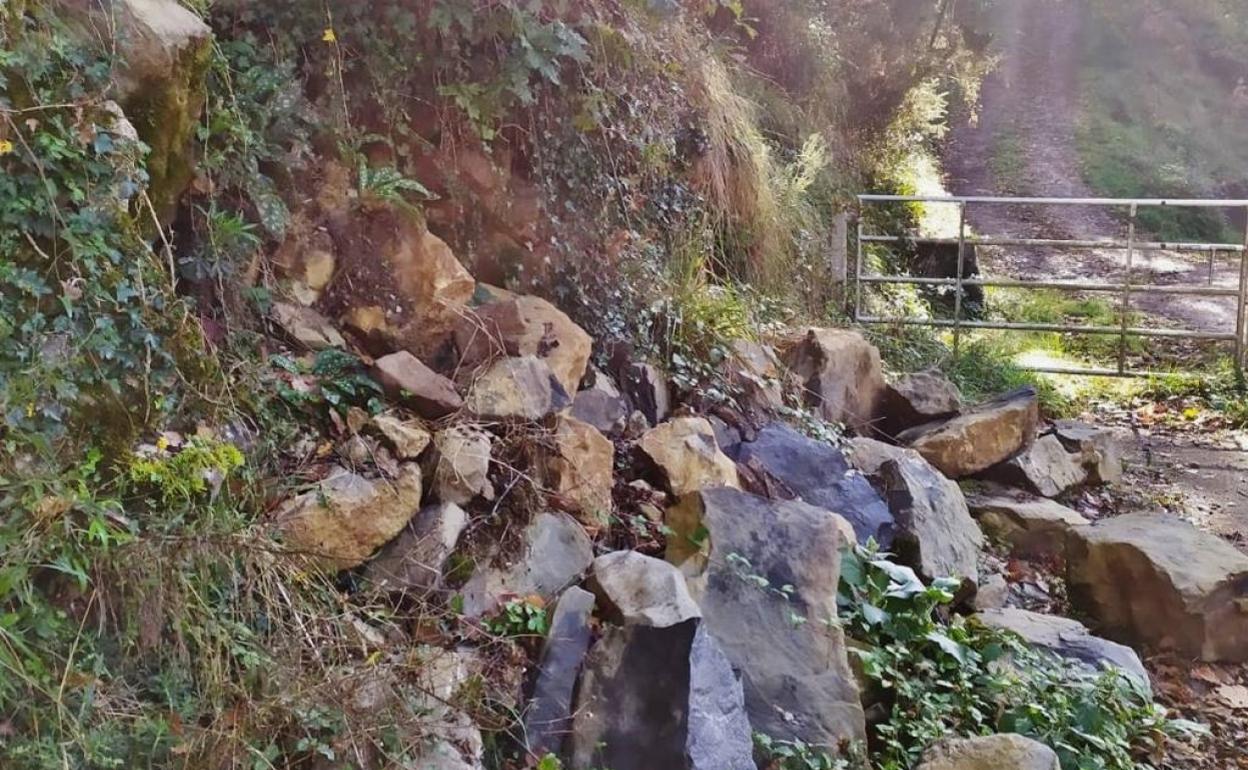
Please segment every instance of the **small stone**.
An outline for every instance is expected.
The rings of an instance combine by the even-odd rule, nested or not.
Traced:
[[[715,440],[713,429],[706,419],[695,417],[680,417],[645,432],[639,443],[640,450],[659,467],[672,493],[677,497],[707,487],[726,486],[739,488],[740,484],[735,463],[719,450]]]
[[[376,359],[374,370],[378,380],[390,395],[410,405],[417,412],[428,419],[438,419],[459,410],[464,404],[451,381],[433,371],[410,352],[400,351]]]
[[[666,628],[693,618],[701,618],[701,612],[690,596],[684,577],[678,569],[670,563],[632,551],[617,551],[599,557],[594,561],[590,584],[611,620],[624,625],[643,625],[656,628]]]
[[[383,414],[372,417],[372,423],[394,449],[397,456],[401,459],[415,460],[429,447],[433,437],[418,420],[403,420],[391,415]]]
[[[433,442],[436,455],[433,472],[432,488],[437,499],[443,502],[465,505],[478,497],[493,500],[494,491],[488,476],[492,445],[490,434],[469,425],[457,425],[437,433]]]
[[[536,422],[569,406],[572,402],[546,362],[534,356],[524,356],[517,358],[502,358],[493,363],[472,382],[465,404],[470,412],[484,420],[515,420]]]
[[[324,316],[310,308],[286,303],[274,302],[271,309],[271,315],[274,321],[288,335],[297,342],[310,349],[318,351],[330,348],[346,348],[346,342],[336,328]]]
[[[982,578],[973,601],[974,607],[977,611],[982,612],[986,610],[997,609],[1004,607],[1007,601],[1009,593],[1009,586],[1005,577],[997,572]]]

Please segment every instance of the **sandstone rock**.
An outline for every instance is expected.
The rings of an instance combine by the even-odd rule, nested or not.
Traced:
[[[469,390],[465,405],[470,412],[485,420],[499,420],[538,421],[570,405],[570,398],[545,361],[534,356],[525,356],[516,358],[502,358],[497,360],[476,377]]]
[[[835,514],[798,501],[771,501],[731,488],[712,488],[688,495],[667,517],[674,534],[668,539],[668,560],[680,565],[689,580],[690,592],[701,607],[706,628],[718,639],[733,666],[742,672],[747,708],[753,729],[777,738],[798,739],[818,745],[837,746],[841,740],[864,740],[865,724],[859,693],[848,663],[844,636],[836,622],[842,534]],[[770,589],[759,586],[759,579],[767,580]]]
[[[666,628],[700,616],[701,612],[690,596],[684,577],[678,569],[670,563],[632,551],[617,551],[599,557],[594,561],[590,584],[610,620],[625,625],[643,625],[655,628]]]
[[[996,573],[982,577],[973,600],[973,605],[976,611],[982,612],[988,610],[1000,609],[1005,606],[1009,595],[1009,585],[1005,577],[999,573]]]
[[[647,363],[635,363],[626,367],[622,379],[621,385],[634,408],[642,414],[652,427],[667,419],[671,412],[672,406],[669,381],[663,371],[654,365]]]
[[[1136,513],[1116,517],[1091,526],[1072,529],[1068,553],[1068,580],[1072,603],[1094,619],[1096,627],[1112,637],[1153,645],[1209,661],[1248,662],[1248,557],[1224,540],[1167,514]]]
[[[774,423],[759,431],[753,441],[738,444],[734,456],[740,465],[764,483],[765,496],[778,499],[796,498],[844,517],[852,526],[858,543],[874,537],[884,548],[890,546],[894,536],[895,524],[893,515],[866,477],[852,468],[841,450],[824,442],[814,440],[781,423]]]
[[[1051,434],[1040,437],[1034,444],[1008,460],[985,471],[983,477],[1010,486],[1016,487],[1046,497],[1057,497],[1065,492],[1086,482],[1087,473],[1066,450],[1058,439]]]
[[[959,479],[981,472],[1015,455],[1033,443],[1039,419],[1038,403],[1034,389],[1024,388],[977,406],[957,417],[908,430],[898,436],[898,441],[911,446],[946,476]]]
[[[432,419],[443,417],[462,408],[463,401],[450,381],[433,371],[408,351],[400,351],[375,360],[374,375],[391,396],[402,400],[423,416]]]
[[[947,738],[931,746],[923,755],[917,770],[1061,770],[1059,760],[1055,752],[1045,745],[1034,740],[1015,734],[999,734],[989,736],[966,738]]]
[[[713,638],[695,618],[667,628],[641,626],[608,627],[589,655],[578,691],[573,728],[569,743],[570,767],[574,770],[609,767],[613,770],[754,770],[750,723],[743,708],[741,684]]]
[[[561,754],[561,747],[572,724],[572,703],[574,690],[592,635],[589,623],[595,600],[591,593],[574,586],[563,593],[556,605],[538,665],[538,673],[524,721],[527,746],[532,754],[540,757],[547,753]]]
[[[397,457],[410,460],[417,459],[428,447],[432,441],[432,436],[418,420],[403,420],[390,414],[380,414],[370,420],[377,430],[389,443],[393,448]]]
[[[318,484],[316,489],[287,501],[276,514],[275,522],[287,545],[294,550],[307,553],[316,563],[333,570],[349,569],[363,563],[372,553],[397,535],[419,509],[422,490],[420,470],[415,465],[403,465],[396,480],[370,480],[340,469]]]
[[[593,380],[589,387],[575,394],[571,410],[572,416],[592,426],[602,433],[608,436],[622,431],[629,412],[626,400],[607,375],[590,367]]]
[[[390,265],[395,289],[410,308],[406,326],[399,333],[404,347],[418,355],[429,355],[442,341],[450,338],[454,325],[469,303],[475,289],[475,280],[456,258],[449,246],[420,223],[411,222],[399,216],[393,239],[383,245],[381,255]]]
[[[739,390],[745,406],[755,411],[768,412],[785,407],[782,383],[782,368],[778,356],[770,346],[750,340],[740,339],[731,343],[732,354],[727,365],[727,375],[730,385]]]
[[[1110,431],[1073,420],[1060,420],[1055,423],[1055,435],[1067,450],[1078,455],[1080,463],[1088,473],[1090,483],[1103,484],[1115,483],[1121,479],[1123,469],[1121,444]]]
[[[1128,647],[1094,636],[1083,624],[1071,619],[1011,608],[982,611],[975,616],[984,625],[1014,633],[1030,645],[1081,665],[1093,671],[1108,668],[1114,668],[1133,678],[1148,691],[1150,687],[1148,674],[1137,654]]]
[[[499,355],[512,357],[531,356],[543,359],[548,365],[566,394],[576,393],[587,368],[592,347],[592,338],[552,304],[537,297],[523,296],[484,305],[475,309],[456,324],[455,340],[461,356],[461,366],[472,368]]]
[[[558,418],[554,433],[555,452],[544,461],[546,482],[550,488],[573,506],[585,524],[600,527],[608,526],[613,505],[612,492],[614,481],[614,445],[591,425],[566,415]]]
[[[568,515],[560,513],[539,513],[523,531],[523,543],[518,560],[502,567],[479,566],[462,590],[465,617],[477,618],[495,609],[501,597],[537,595],[549,600],[580,579],[593,561],[592,544],[582,527]]]
[[[985,532],[994,538],[1011,544],[1015,553],[1024,557],[1065,556],[1068,535],[1072,528],[1089,526],[1089,521],[1078,512],[1050,500],[1019,493],[1000,492],[973,495],[968,498],[969,509]]]
[[[464,505],[478,497],[493,499],[494,491],[488,475],[492,441],[488,433],[466,425],[456,425],[440,432],[433,437],[436,460],[433,465],[432,486],[435,497],[442,502]]]
[[[784,362],[800,380],[805,390],[804,398],[808,405],[818,408],[822,417],[831,422],[842,422],[859,433],[867,432],[878,415],[886,386],[878,350],[867,342],[861,334],[850,330],[810,328],[799,341],[790,344],[783,356]]]
[[[292,339],[310,349],[318,351],[329,348],[346,348],[346,342],[336,328],[321,314],[310,308],[279,302],[274,302],[271,309],[271,316],[275,323]]]
[[[963,405],[961,395],[956,385],[939,372],[919,372],[902,376],[887,386],[882,400],[880,428],[886,435],[893,436],[907,429],[954,416],[961,411]]]
[[[454,550],[462,533],[468,524],[467,514],[455,503],[441,503],[423,508],[393,541],[387,544],[369,564],[365,571],[365,578],[375,584],[384,585],[391,590],[410,592],[421,594],[440,587],[445,562]]]
[[[680,417],[647,431],[639,443],[639,447],[660,469],[672,494],[679,496],[710,486],[740,486],[735,463],[718,449],[711,425],[705,419],[696,417]]]

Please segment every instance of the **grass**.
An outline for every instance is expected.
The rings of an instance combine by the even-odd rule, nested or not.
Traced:
[[[1026,165],[1026,156],[1021,134],[1012,129],[999,133],[994,140],[993,155],[990,161],[990,168],[1001,192],[1012,194],[1021,190],[1025,181]]]

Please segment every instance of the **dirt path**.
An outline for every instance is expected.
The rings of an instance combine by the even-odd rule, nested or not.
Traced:
[[[1086,12],[1080,0],[1013,0],[1000,4],[998,43],[1002,56],[1001,66],[984,83],[978,121],[966,116],[957,119],[946,152],[947,187],[956,195],[1023,195],[1053,197],[1097,197],[1083,181],[1077,150],[1076,128],[1079,118],[1081,33]],[[984,235],[1083,239],[1126,238],[1124,212],[1097,207],[976,205],[968,209],[968,219],[975,230]],[[986,248],[980,264],[986,272],[1004,276],[1121,281],[1126,259],[1122,250],[1057,251],[1052,249]],[[1159,325],[1205,331],[1233,332],[1236,306],[1230,298],[1136,295],[1131,306]],[[1208,283],[1234,288],[1238,281],[1238,262],[1219,258],[1211,271],[1206,256],[1168,252],[1145,252],[1134,255],[1135,280],[1146,283],[1196,285]]]

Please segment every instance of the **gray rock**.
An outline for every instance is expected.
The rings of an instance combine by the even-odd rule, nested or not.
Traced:
[[[469,390],[465,405],[470,412],[485,420],[499,420],[538,421],[571,405],[571,399],[546,361],[535,356],[498,359],[476,377]]]
[[[1067,539],[1071,528],[1088,526],[1090,522],[1079,513],[1054,501],[1021,493],[998,491],[994,493],[972,494],[967,500],[972,515],[978,520],[983,531],[993,538],[1010,544],[1015,554],[1026,557],[1065,556]]]
[[[669,383],[665,374],[657,367],[648,363],[634,363],[625,369],[621,384],[635,410],[640,411],[651,426],[658,425],[670,415],[672,406]]]
[[[932,423],[905,431],[897,437],[899,443],[909,445],[949,478],[960,479],[979,473],[1019,453],[1034,441],[1039,420],[1038,400],[1034,388],[1023,388],[977,406],[952,419]]]
[[[1008,460],[984,472],[983,477],[1002,484],[1019,488],[1046,497],[1056,497],[1071,489],[1086,483],[1087,473],[1054,435],[1050,434],[1038,439],[1034,444]]]
[[[694,638],[690,654],[690,679],[686,749],[690,770],[756,770],[753,760],[752,729],[745,707],[742,683],[734,671],[729,658],[704,626],[700,626]]]
[[[571,409],[571,415],[577,419],[589,424],[605,435],[613,435],[623,432],[629,411],[628,404],[619,390],[607,375],[591,367],[592,384],[575,395]]]
[[[470,425],[461,424],[452,426],[436,434],[434,438],[435,458],[432,464],[432,486],[435,497],[440,501],[464,505],[479,497],[493,500],[494,492],[488,475],[492,446],[491,434]]]
[[[579,523],[565,513],[539,513],[523,532],[524,543],[519,560],[503,567],[479,566],[462,590],[464,615],[473,618],[485,615],[497,607],[500,598],[507,596],[526,596],[535,594],[549,600],[580,579],[593,561],[592,543]]]
[[[664,628],[701,616],[700,610],[689,594],[684,577],[679,570],[670,563],[632,551],[616,551],[594,559],[590,585],[610,618],[625,625],[639,624],[657,628]]]
[[[784,407],[784,393],[782,385],[782,367],[776,352],[771,346],[751,340],[739,339],[731,343],[731,355],[725,363],[727,381],[739,396],[739,403],[747,410],[756,413],[772,413]]]
[[[1004,576],[998,572],[982,577],[973,601],[973,605],[976,610],[982,612],[986,610],[997,609],[1004,607],[1007,601],[1009,593],[1009,585]]]
[[[1137,654],[1128,647],[1093,635],[1083,624],[1071,619],[1012,608],[983,610],[974,617],[987,626],[1012,632],[1029,644],[1081,665],[1090,670],[1113,668],[1133,678],[1147,690],[1151,690],[1148,674]]]
[[[1016,734],[999,734],[995,735],[969,738],[947,738],[936,743],[924,752],[917,770],[1060,770],[1060,762],[1055,752],[1047,746],[1034,740]]]
[[[843,423],[860,434],[869,433],[877,417],[886,386],[879,352],[859,332],[842,329],[808,328],[799,339],[790,342],[782,357],[785,364],[801,382],[807,404],[818,409],[821,416],[827,421]]]
[[[1248,556],[1225,541],[1168,514],[1136,513],[1112,518],[1088,527],[1072,528],[1068,550],[1068,582],[1072,603],[1095,621],[1095,628],[1112,637],[1147,644],[1205,660],[1238,663],[1248,661]]]
[[[1122,447],[1111,431],[1073,420],[1060,420],[1055,423],[1054,434],[1067,450],[1078,455],[1091,483],[1102,484],[1115,483],[1121,479],[1123,470]]]
[[[680,566],[689,579],[690,592],[701,607],[706,627],[719,640],[733,666],[742,672],[750,721],[755,729],[772,736],[834,746],[842,739],[861,740],[865,738],[865,723],[857,686],[848,663],[844,635],[835,623],[842,537],[837,515],[798,501],[770,501],[735,489],[715,488],[692,494],[667,513],[674,534],[668,540],[668,559]]]
[[[887,436],[894,436],[907,429],[952,417],[960,412],[963,405],[961,395],[956,385],[939,372],[919,372],[902,376],[888,385],[884,393],[880,409],[881,415],[879,427]]]
[[[764,483],[764,488],[756,490],[774,498],[797,498],[809,504],[841,515],[851,523],[860,543],[872,538],[885,547],[890,547],[894,536],[895,524],[893,514],[865,476],[850,466],[843,451],[826,443],[809,438],[784,424],[775,423],[760,430],[754,441],[739,444],[732,455],[738,463]]]
[[[347,343],[330,321],[313,309],[292,304],[277,302],[272,304],[271,315],[274,322],[292,339],[311,350],[317,351],[329,348],[345,348]]]
[[[964,578],[975,584],[978,580],[978,561],[984,538],[979,526],[971,516],[960,486],[939,473],[916,452],[907,449],[908,454],[898,459],[886,461],[880,468],[877,477],[880,488],[896,520],[896,550],[925,579],[944,577]]]
[[[549,752],[560,754],[562,745],[572,726],[572,703],[574,690],[592,635],[589,623],[594,606],[594,595],[574,586],[563,593],[554,610],[549,633],[543,646],[532,696],[525,714],[525,734],[530,752],[539,757]]]
[[[441,503],[423,508],[396,539],[387,544],[368,565],[365,571],[365,579],[393,590],[409,591],[419,594],[438,588],[441,584],[443,566],[457,545],[460,536],[468,523],[467,513],[453,503]]]
[[[410,352],[399,351],[376,359],[374,366],[374,374],[391,397],[401,400],[422,416],[432,419],[441,418],[460,409],[463,403],[452,382],[433,371]]]

